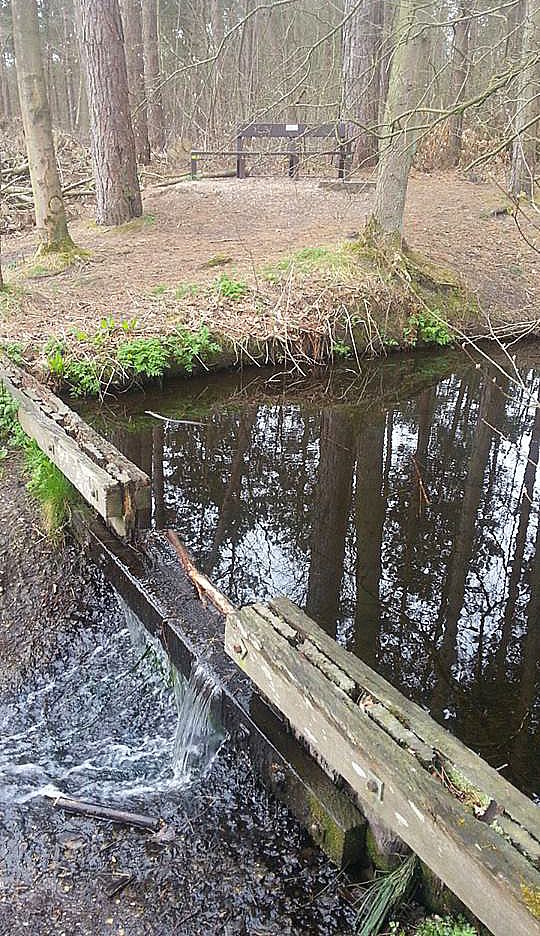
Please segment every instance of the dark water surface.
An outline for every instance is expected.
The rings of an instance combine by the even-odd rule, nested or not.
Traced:
[[[153,478],[153,525],[177,529],[205,572],[238,605],[283,593],[299,604],[328,631],[410,697],[428,707],[432,715],[530,795],[539,793],[539,692],[538,677],[540,581],[538,452],[540,444],[540,409],[535,406],[540,384],[540,347],[520,352],[515,368],[502,357],[494,367],[461,353],[393,359],[366,366],[361,376],[344,370],[331,379],[272,374],[216,377],[180,383],[162,393],[137,395],[99,409],[85,408],[85,416]],[[145,415],[147,409],[171,418],[199,421],[200,425],[176,424]]]

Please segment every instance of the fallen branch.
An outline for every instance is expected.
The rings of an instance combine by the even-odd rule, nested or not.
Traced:
[[[183,545],[175,532],[171,530],[167,530],[165,534],[168,540],[174,548],[181,563],[186,573],[194,584],[202,602],[203,596],[207,597],[220,613],[226,616],[234,612],[235,608],[223,594],[197,569],[184,545]]]
[[[61,808],[68,812],[102,820],[115,822],[121,824],[130,825],[146,829],[155,832],[161,827],[161,820],[140,814],[118,810],[95,803],[90,803],[65,797],[60,796],[56,797],[50,797],[54,806]]]

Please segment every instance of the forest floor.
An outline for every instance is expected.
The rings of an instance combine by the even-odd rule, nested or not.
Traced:
[[[337,243],[353,244],[373,205],[373,188],[357,194],[321,188],[317,180],[280,177],[189,181],[166,187],[149,186],[144,191],[144,217],[115,229],[99,228],[92,219],[92,204],[73,210],[70,228],[74,241],[90,254],[55,276],[31,259],[35,248],[35,233],[28,231],[3,238],[3,266],[10,289],[0,301],[0,341],[20,343],[32,360],[52,335],[68,343],[96,333],[105,320],[128,333],[147,336],[167,334],[179,326],[194,330],[204,323],[213,333],[232,340],[286,338],[296,332],[328,334],[328,320],[341,305],[360,310],[372,302],[384,311],[374,327],[386,336],[398,305],[394,293],[372,276],[369,292],[359,290],[360,269],[342,264],[344,254],[331,253]],[[517,221],[503,212],[504,196],[497,184],[468,181],[455,172],[413,173],[410,183],[404,234],[410,247],[460,275],[480,304],[463,329],[480,334],[490,330],[490,323],[526,323],[540,317],[540,254],[533,244],[539,237],[533,221],[521,212]],[[406,309],[396,337],[403,336]],[[318,249],[327,245],[331,249],[319,257]],[[289,267],[286,258],[297,257]]]

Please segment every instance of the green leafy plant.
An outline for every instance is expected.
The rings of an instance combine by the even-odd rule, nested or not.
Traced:
[[[167,341],[172,360],[185,369],[188,373],[192,372],[195,360],[197,359],[204,363],[208,362],[216,354],[220,352],[221,346],[213,339],[207,326],[202,325],[196,332],[191,332],[185,329],[178,329]]]
[[[435,312],[426,310],[414,314],[409,318],[409,322],[404,330],[404,337],[408,344],[415,345],[419,343],[430,344],[434,344],[443,347],[447,346],[452,343],[453,339],[448,326],[440,316]]]
[[[6,355],[12,362],[18,366],[22,366],[24,364],[23,355],[23,346],[18,342],[8,342],[2,346],[2,349]]]
[[[117,361],[131,374],[148,378],[154,378],[161,377],[170,364],[171,354],[167,344],[160,338],[141,338],[133,339],[120,345],[117,352]]]
[[[152,296],[160,296],[164,295],[167,291],[169,287],[164,284],[158,284],[149,290],[149,294]]]
[[[99,394],[101,387],[100,369],[98,364],[94,359],[88,358],[84,358],[80,360],[70,360],[65,363],[63,375],[65,382],[68,384],[71,395],[75,397],[79,397]]]
[[[332,354],[337,357],[343,358],[347,358],[351,352],[351,348],[348,344],[338,339],[334,339],[332,342]]]
[[[454,919],[450,917],[442,917],[435,916],[422,921],[416,931],[415,936],[477,936],[477,931],[472,925],[462,918]]]
[[[243,298],[248,292],[248,286],[244,281],[231,278],[228,274],[222,273],[216,281],[216,288],[220,296],[233,300],[238,300]]]
[[[0,383],[0,440],[5,458],[10,447],[21,447],[27,438],[18,420],[18,405]]]
[[[55,338],[51,338],[46,343],[43,350],[47,363],[49,372],[56,377],[63,377],[65,370],[64,352],[65,348],[63,342]]]

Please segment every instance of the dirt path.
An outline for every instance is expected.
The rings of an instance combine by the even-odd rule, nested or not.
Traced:
[[[207,282],[223,271],[254,282],[257,269],[303,247],[333,243],[360,230],[372,205],[372,191],[355,195],[321,189],[316,180],[260,179],[185,182],[170,188],[147,188],[144,200],[145,219],[114,230],[98,229],[91,219],[91,207],[70,225],[75,242],[92,252],[89,259],[60,275],[26,281],[21,304],[6,301],[0,311],[0,338],[29,339],[60,333],[72,325],[94,330],[103,316],[137,319],[154,330],[163,326],[164,312],[159,302],[159,293],[186,283]],[[524,319],[537,316],[540,308],[540,257],[520,235],[512,218],[490,214],[502,201],[501,191],[489,183],[472,184],[452,172],[415,175],[411,180],[404,233],[410,245],[459,270],[478,293],[485,307],[522,315]],[[32,255],[35,240],[31,234],[5,238],[3,257],[8,278],[16,276],[16,263]],[[223,265],[207,265],[220,256]]]

